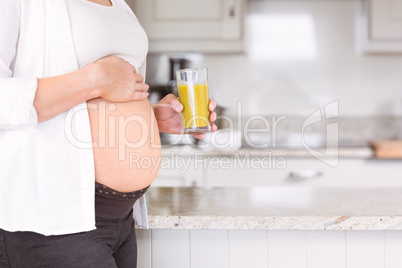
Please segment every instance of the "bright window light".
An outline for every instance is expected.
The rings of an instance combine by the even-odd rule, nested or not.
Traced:
[[[309,15],[302,14],[286,15],[253,14],[249,16],[249,35],[250,33],[248,48],[249,55],[255,60],[275,60],[279,61],[296,60],[310,60],[316,58],[317,54],[317,49],[314,22],[313,18]]]

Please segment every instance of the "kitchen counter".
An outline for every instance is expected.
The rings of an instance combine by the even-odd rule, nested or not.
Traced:
[[[196,154],[201,154],[205,157],[226,157],[243,156],[247,154],[253,157],[264,157],[268,156],[296,158],[310,158],[314,157],[304,148],[266,148],[258,149],[249,147],[218,149],[200,149],[195,146],[186,145],[182,146],[165,146],[162,150],[162,157],[169,157],[173,154],[183,157],[189,156],[193,156]],[[319,152],[326,152],[320,156],[326,158],[336,157],[343,158],[354,158],[367,159],[375,157],[373,151],[370,147],[339,147],[339,148],[317,149]]]
[[[369,188],[319,188],[297,187],[261,187],[239,188],[186,188],[182,187],[162,188],[151,187],[147,193],[148,209],[150,229],[215,229],[284,230],[402,230],[402,188],[383,188],[379,189]]]

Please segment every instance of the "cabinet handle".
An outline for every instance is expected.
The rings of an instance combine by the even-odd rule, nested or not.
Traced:
[[[228,0],[229,13],[229,17],[233,17],[231,18],[235,17],[236,13],[236,1],[238,0]]]
[[[299,171],[290,172],[287,180],[296,181],[300,181],[312,179],[316,178],[321,177],[323,176],[323,172],[315,170],[303,170]]]

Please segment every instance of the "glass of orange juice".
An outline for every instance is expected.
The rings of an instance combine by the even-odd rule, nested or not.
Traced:
[[[184,130],[184,133],[203,133],[211,131],[211,125],[209,119],[210,115],[209,110],[209,92],[207,80],[207,68],[198,68],[196,69],[183,69],[176,72],[179,97],[179,102],[183,105],[182,118],[182,122]]]

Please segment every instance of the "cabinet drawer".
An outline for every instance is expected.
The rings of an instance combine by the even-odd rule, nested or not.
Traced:
[[[243,32],[245,0],[206,0],[202,1],[190,0],[149,0],[145,1],[135,0],[125,0],[129,5],[137,16],[141,24],[147,33],[149,40],[149,52],[241,52],[243,49],[243,41],[244,37]]]
[[[178,186],[182,187],[201,186],[203,185],[203,180],[204,172],[203,167],[195,162],[194,158],[190,157],[179,157],[172,159],[168,158],[164,158],[162,162],[160,172],[155,180],[152,185],[159,187],[174,187]]]
[[[361,10],[357,20],[360,31],[358,35],[361,39],[362,48],[364,52],[375,53],[398,53],[402,52],[402,33],[401,29],[402,25],[402,2],[398,0],[368,0],[360,2],[362,3]]]
[[[390,161],[359,159],[339,159],[339,166],[334,168],[316,159],[286,159],[286,166],[272,166],[268,168],[262,168],[240,167],[233,157],[228,169],[207,167],[206,172],[206,184],[210,186],[239,186],[243,187],[252,186],[298,186],[321,187],[402,187],[402,165],[401,161]]]

